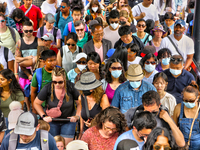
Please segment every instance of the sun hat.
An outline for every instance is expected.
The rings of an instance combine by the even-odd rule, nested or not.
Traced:
[[[144,77],[143,71],[141,66],[138,64],[132,64],[130,65],[129,65],[128,69],[125,74],[125,77],[129,80],[135,81],[140,80],[142,80]]]
[[[50,13],[49,13],[45,15],[45,19],[47,22],[52,23],[56,22],[54,15]]]
[[[80,60],[82,58],[83,58],[87,59],[87,55],[83,52],[79,53],[75,56],[77,57],[71,62],[76,62]]]
[[[120,141],[117,146],[117,150],[140,150],[138,145],[136,141],[129,139],[125,139],[121,141]]]
[[[163,30],[163,26],[160,24],[156,26],[151,30],[151,34],[153,34],[154,31],[158,31],[159,30],[163,32],[164,35],[166,33],[164,29]]]
[[[91,72],[86,72],[82,74],[79,81],[76,82],[75,87],[77,90],[89,90],[94,89],[102,85],[102,82],[96,79],[95,74]]]
[[[54,41],[54,37],[51,33],[47,33],[40,38],[47,41]]]
[[[28,136],[33,135],[38,124],[38,120],[36,115],[33,113],[29,112],[25,112],[21,114],[18,118],[18,120],[14,130],[14,133],[17,134],[27,135]]]
[[[66,145],[66,150],[88,150],[88,144],[85,142],[81,140],[75,140],[70,142],[69,142],[67,146]]]

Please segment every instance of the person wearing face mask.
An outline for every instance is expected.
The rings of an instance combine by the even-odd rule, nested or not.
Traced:
[[[128,127],[131,128],[133,127],[133,122],[135,115],[139,112],[147,111],[151,113],[155,118],[157,123],[156,127],[163,127],[170,131],[175,139],[177,145],[181,147],[185,146],[185,142],[184,137],[182,133],[174,122],[172,118],[170,116],[168,112],[168,108],[162,105],[160,101],[160,97],[158,93],[154,91],[148,91],[142,95],[142,105],[139,106],[134,108],[130,108],[125,114],[125,117],[127,121]]]
[[[156,119],[153,115],[153,114],[147,111],[142,111],[137,113],[136,113],[133,118],[131,126],[132,126],[132,129],[128,131],[127,131],[118,137],[115,143],[114,149],[112,150],[117,150],[117,146],[119,142],[125,139],[128,139],[136,141],[139,146],[139,149],[141,150],[143,146],[146,141],[148,136],[151,132],[156,126],[157,124]]]
[[[128,69],[128,70],[125,74],[126,77],[128,81],[127,81],[119,86],[115,91],[113,99],[111,105],[116,107],[119,108],[122,113],[126,113],[125,112],[132,107],[136,107],[142,104],[142,100],[141,98],[144,93],[150,90],[152,90],[156,91],[155,87],[151,84],[148,82],[143,80],[144,76],[143,71],[140,65],[138,64],[131,64]]]
[[[171,94],[176,98],[177,104],[182,102],[182,94],[181,94],[184,88],[188,86],[191,82],[193,79],[195,82],[195,79],[193,75],[189,72],[184,69],[183,61],[183,57],[179,55],[173,55],[170,60],[169,69],[163,71],[167,76],[168,77],[168,81],[167,92]]]
[[[105,90],[105,93],[108,97],[110,104],[112,101],[112,99],[114,95],[115,91],[120,85],[126,81],[125,75],[124,75],[125,73],[122,63],[119,59],[115,58],[110,60],[109,60],[107,64],[105,65],[107,65],[105,71],[106,69],[106,72],[105,79],[104,79],[100,81],[104,84],[102,85],[104,92]]]
[[[69,80],[73,83],[75,83],[75,79],[78,74],[83,70],[86,68],[87,60],[86,62],[87,56],[85,53],[82,52],[76,55],[76,59],[71,62],[78,64],[77,65],[77,67],[73,69],[70,70],[67,74]]]
[[[80,91],[81,95],[79,96],[78,100],[81,105],[82,110],[81,108],[80,127],[80,133],[79,138],[81,138],[83,132],[87,130],[90,126],[91,128],[91,122],[92,120],[95,116],[97,114],[102,110],[103,110],[109,106],[110,106],[107,95],[105,94],[104,93],[104,92],[101,85],[102,85],[101,81],[97,80],[93,72],[86,72],[81,75],[80,80],[76,82],[75,87],[76,89]],[[87,114],[87,108],[89,111],[89,117]],[[87,105],[86,107],[86,103],[83,101],[87,101]]]
[[[162,72],[164,70],[169,69],[169,64],[171,56],[171,51],[169,49],[165,48],[161,49],[160,49],[158,53],[157,59],[159,60],[159,64],[156,66],[156,70],[159,72]]]
[[[108,27],[104,28],[104,34],[105,32],[104,37],[104,38],[111,41],[112,45],[113,48],[115,43],[120,37],[118,33],[119,23],[119,12],[115,9],[116,10],[112,10],[109,14],[109,21],[110,25]]]
[[[199,89],[198,85],[194,81],[188,86],[184,88],[183,93],[183,102],[178,104],[175,108],[173,117],[174,121],[183,133],[186,143],[188,141],[191,125],[199,106],[199,101],[198,103],[199,97]],[[192,134],[190,142],[189,150],[199,150],[200,144],[200,135],[199,131],[200,129],[199,124],[200,114],[198,111],[198,115],[195,119],[194,125],[192,129]]]
[[[150,53],[149,53],[147,54],[141,59],[140,64],[142,67],[145,75],[143,79],[143,80],[148,82],[151,83],[153,82],[154,75],[159,72],[155,69],[156,67],[157,62],[157,58],[154,54]]]

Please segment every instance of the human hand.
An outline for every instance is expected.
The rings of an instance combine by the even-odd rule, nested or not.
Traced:
[[[50,116],[46,116],[42,119],[45,121],[49,123],[50,122],[52,122],[52,118]]]
[[[167,111],[163,110],[161,110],[159,116],[160,118],[164,120],[164,121],[168,123],[171,119],[171,118],[168,113]]]
[[[91,120],[89,119],[86,121],[84,121],[85,124],[88,128],[91,127],[91,122],[90,124]]]
[[[146,15],[143,11],[140,15],[141,18],[144,18]]]
[[[166,11],[168,12],[172,12],[172,8],[170,7],[166,7]]]
[[[28,78],[31,82],[32,79],[32,75],[29,75]]]
[[[70,122],[78,122],[76,121],[80,118],[77,116],[71,116],[73,117],[68,117],[66,118],[70,118]]]

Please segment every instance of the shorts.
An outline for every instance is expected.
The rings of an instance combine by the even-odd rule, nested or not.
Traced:
[[[24,89],[25,85],[30,83],[29,79],[19,78],[19,83],[22,89]]]
[[[74,138],[76,126],[76,123],[72,122],[63,123],[59,122],[50,122],[49,125],[50,125],[50,129],[49,133],[53,136],[59,135],[65,138]]]

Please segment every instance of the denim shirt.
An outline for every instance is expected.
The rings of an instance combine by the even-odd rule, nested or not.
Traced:
[[[129,82],[130,81],[127,81],[119,86],[116,90],[112,101],[111,105],[116,107],[119,108],[122,113],[128,112],[127,111],[127,110],[133,107],[136,107],[142,104],[142,95],[148,91],[152,90],[156,91],[156,88],[151,84],[147,82],[142,80],[142,83],[139,89],[137,90],[136,90],[133,88],[131,86]]]

